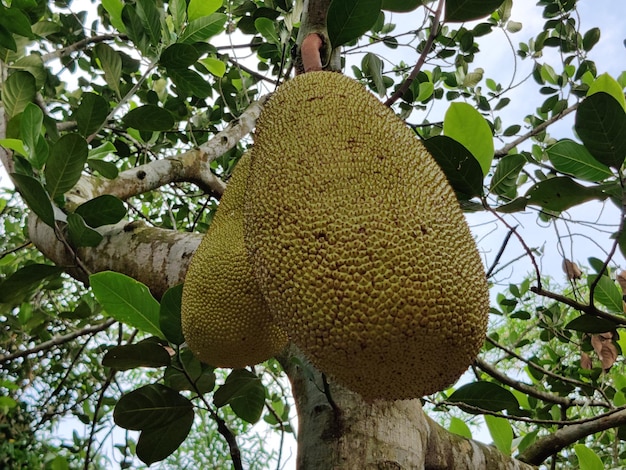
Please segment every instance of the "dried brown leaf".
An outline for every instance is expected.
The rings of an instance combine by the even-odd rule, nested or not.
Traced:
[[[593,365],[591,357],[586,353],[585,352],[581,352],[580,364],[583,369],[589,369],[589,370],[593,369]]]
[[[613,340],[613,332],[607,332],[605,333],[591,335],[591,343],[602,364],[603,369],[606,371],[611,368],[617,359],[618,352]]]
[[[576,264],[565,257],[562,264],[562,270],[566,273],[568,280],[579,280],[582,276],[582,272]]]

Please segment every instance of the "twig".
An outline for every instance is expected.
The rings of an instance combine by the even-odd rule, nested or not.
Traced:
[[[592,305],[583,304],[563,295],[547,291],[540,287],[533,286],[529,289],[535,294],[552,299],[565,304],[581,312],[611,321],[618,325],[626,325],[626,318],[603,311]]]
[[[475,361],[476,366],[490,376],[506,385],[527,395],[532,396],[545,402],[557,404],[567,407],[574,406],[594,406],[610,408],[611,406],[605,402],[595,401],[588,401],[564,397],[539,390],[534,387],[518,381],[503,373],[498,370],[490,364],[477,357]]]
[[[0,364],[3,364],[9,361],[37,353],[68,342],[79,337],[106,330],[117,321],[113,319],[110,319],[99,325],[92,325],[62,336],[57,336],[34,347],[29,349],[1,356],[0,357]]]
[[[494,157],[498,158],[506,156],[513,148],[543,131],[551,125],[578,108],[579,103],[575,103],[575,104],[565,109],[558,114],[548,119],[535,127],[527,133],[514,140],[495,152]]]
[[[110,40],[119,39],[126,39],[127,35],[113,34],[107,34],[105,35],[97,36],[84,39],[64,48],[45,54],[41,57],[42,61],[46,63],[54,59],[58,59],[71,53],[85,48],[89,45],[99,43]]]
[[[431,26],[429,35],[417,62],[409,75],[403,82],[401,86],[395,91],[391,97],[384,102],[385,106],[390,106],[405,94],[419,73],[433,44],[435,38],[439,32],[440,24],[440,19],[443,9],[444,1],[440,0],[434,15]]]
[[[498,264],[511,237],[517,228],[518,227],[514,227],[509,230],[491,266],[486,274],[486,278],[489,279],[493,272],[493,271]]]
[[[98,399],[95,406],[93,418],[91,423],[89,436],[86,444],[85,455],[84,461],[83,470],[89,470],[90,464],[90,456],[91,446],[95,437],[96,431],[96,427],[98,420],[98,415],[104,399],[105,392],[109,387],[116,373],[116,370],[112,369],[109,373],[105,382],[101,388],[99,394]]]
[[[29,240],[11,249],[5,251],[0,254],[0,260],[4,258],[4,257],[8,255],[16,252],[24,248],[28,247],[32,245],[32,242]]]

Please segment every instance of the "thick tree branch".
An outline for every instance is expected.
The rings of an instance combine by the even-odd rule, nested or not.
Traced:
[[[298,46],[298,50],[295,55],[295,66],[297,73],[305,73],[305,68],[302,62],[301,52],[300,48],[305,38],[312,34],[317,34],[321,40],[322,43],[319,49],[323,69],[331,71],[341,71],[341,58],[339,52],[339,48],[334,48],[329,39],[326,24],[327,13],[331,0],[305,0],[304,2],[300,28],[296,42]]]
[[[566,447],[587,436],[609,429],[626,424],[626,409],[622,409],[613,413],[601,417],[595,420],[580,424],[566,426],[549,435],[538,440],[517,457],[518,459],[533,465],[539,465],[552,455]]]
[[[89,326],[65,335],[56,336],[49,340],[39,344],[35,347],[9,354],[0,356],[0,364],[2,364],[23,357],[34,354],[71,341],[79,337],[95,333],[106,330],[115,323],[115,319],[109,319],[102,323]]]
[[[236,146],[238,142],[252,131],[265,101],[265,97],[260,100],[251,104],[241,116],[200,147],[174,156],[154,161],[120,173],[117,178],[111,180],[89,175],[83,176],[77,184],[68,195],[69,204],[77,205],[104,194],[110,194],[118,197],[122,200],[157,189],[170,183],[186,181],[195,183],[204,190],[210,193],[221,195],[226,185],[210,171],[211,162]]]
[[[147,285],[155,297],[159,298],[170,287],[183,282],[191,257],[197,248],[203,235],[195,233],[184,233],[171,230],[149,227],[139,222],[133,222],[106,226],[100,232],[104,237],[102,242],[96,247],[83,247],[75,250],[82,262],[93,273],[108,270],[120,272],[132,277]],[[31,239],[37,248],[57,265],[63,267],[70,275],[86,284],[88,279],[83,270],[79,269],[76,262],[57,238],[52,229],[32,214],[29,218],[29,232]]]

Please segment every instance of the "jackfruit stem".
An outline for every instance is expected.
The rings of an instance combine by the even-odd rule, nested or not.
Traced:
[[[302,63],[305,73],[315,71],[322,71],[321,50],[323,43],[322,38],[318,33],[313,33],[306,36],[302,43],[300,50],[301,50]]]
[[[320,58],[323,70],[336,71],[341,71],[341,60],[338,48],[332,49],[328,36],[326,23],[328,9],[332,0],[304,0],[301,24],[296,42],[298,47],[294,49],[294,57],[295,67],[297,74],[301,74],[306,71],[303,63],[302,52],[303,41],[309,36],[313,34],[317,34],[323,42],[319,48]]]

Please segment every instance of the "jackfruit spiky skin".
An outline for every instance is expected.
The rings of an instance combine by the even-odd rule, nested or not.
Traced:
[[[356,81],[335,72],[310,72],[283,84],[270,99],[258,120],[244,211],[244,235],[257,280],[276,318],[294,342],[319,369],[366,399],[409,399],[440,391],[455,381],[474,360],[484,340],[487,325],[488,293],[484,270],[473,239],[454,194],[441,169],[409,128]]]
[[[243,232],[243,200],[250,163],[250,154],[244,154],[238,163],[223,196],[212,223],[192,259],[186,277],[183,289],[181,312],[183,335],[190,348],[201,361],[216,367],[240,368],[267,360],[282,349],[287,344],[287,336],[274,322],[255,280],[244,245]]]

